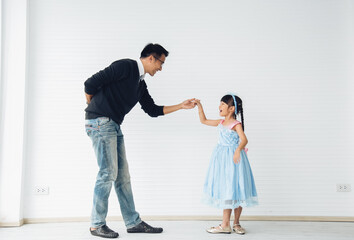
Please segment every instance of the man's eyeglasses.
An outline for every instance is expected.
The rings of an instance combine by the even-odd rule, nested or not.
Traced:
[[[164,63],[164,61],[163,61],[157,57],[155,56],[153,56],[154,58],[161,62],[161,67]]]

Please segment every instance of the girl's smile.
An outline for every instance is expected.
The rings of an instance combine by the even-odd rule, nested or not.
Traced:
[[[229,108],[229,106],[225,103],[221,101],[219,107],[219,115],[222,116],[226,116],[230,113]]]

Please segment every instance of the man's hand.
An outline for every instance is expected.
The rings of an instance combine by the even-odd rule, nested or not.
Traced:
[[[88,105],[90,103],[93,96],[94,95],[90,95],[86,93],[85,92],[86,102]]]
[[[197,104],[195,101],[195,98],[191,99],[189,99],[182,102],[181,105],[182,109],[190,109],[194,108]]]
[[[186,100],[179,104],[171,106],[164,106],[163,108],[163,112],[164,114],[168,114],[179,110],[182,109],[191,109],[195,107],[196,106],[195,99],[195,98],[191,99]]]

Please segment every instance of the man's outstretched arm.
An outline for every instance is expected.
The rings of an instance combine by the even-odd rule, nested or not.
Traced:
[[[179,104],[170,106],[164,106],[163,108],[163,112],[164,114],[168,114],[176,111],[182,109],[191,109],[195,107],[196,106],[195,99],[195,98],[191,99],[188,99]]]

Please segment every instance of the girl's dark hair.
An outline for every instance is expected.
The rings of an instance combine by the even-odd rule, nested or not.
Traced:
[[[141,56],[139,57],[143,58],[150,57],[148,56],[152,55],[156,57],[161,57],[162,54],[164,54],[166,58],[167,57],[169,53],[167,50],[160,45],[159,44],[155,44],[149,43],[148,46],[147,44],[143,50],[142,49]]]
[[[241,121],[243,130],[244,132],[244,123],[243,110],[242,101],[238,96],[234,95],[235,97],[236,102],[237,106],[237,113],[236,115],[234,112],[234,118],[237,119],[237,114],[241,114]],[[230,107],[235,106],[235,104],[232,95],[226,95],[221,98],[221,101],[225,103]]]

